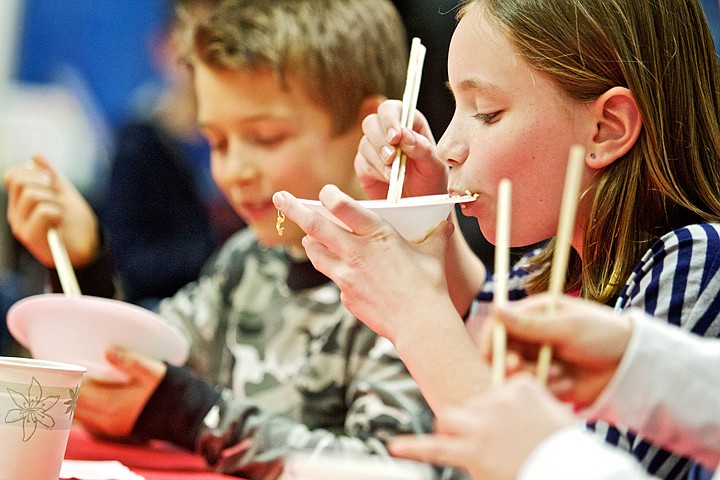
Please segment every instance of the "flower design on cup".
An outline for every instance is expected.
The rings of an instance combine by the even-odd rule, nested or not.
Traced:
[[[7,413],[5,419],[5,423],[14,423],[22,421],[23,433],[23,441],[26,442],[30,440],[36,431],[38,423],[51,430],[55,425],[55,420],[47,412],[60,400],[58,395],[42,397],[42,387],[34,376],[26,395],[9,388],[7,390],[17,408],[10,409]]]
[[[66,401],[64,403],[67,407],[65,414],[69,414],[71,418],[72,417],[76,408],[79,391],[80,386],[78,385],[73,389],[69,389],[69,394],[70,398]]]

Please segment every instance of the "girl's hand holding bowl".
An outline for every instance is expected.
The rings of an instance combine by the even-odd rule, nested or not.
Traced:
[[[317,269],[333,280],[342,291],[342,301],[352,313],[377,333],[395,342],[408,318],[434,318],[427,315],[427,308],[455,310],[448,296],[445,273],[444,256],[448,240],[454,229],[452,222],[441,221],[427,238],[419,243],[413,243],[402,237],[394,227],[374,212],[367,209],[334,186],[328,185],[321,190],[319,197],[328,212],[345,225],[350,231],[303,204],[288,192],[278,192],[272,197],[276,207],[309,235],[302,240],[308,256]],[[423,302],[416,302],[421,297]]]

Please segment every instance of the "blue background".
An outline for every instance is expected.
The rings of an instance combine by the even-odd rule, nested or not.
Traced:
[[[22,81],[58,83],[85,91],[96,104],[111,126],[116,126],[129,114],[131,93],[140,85],[154,81],[157,75],[148,59],[148,44],[155,27],[163,22],[169,9],[169,0],[26,0],[19,45],[17,78]],[[702,0],[717,44],[720,48],[720,14],[717,0]]]
[[[129,114],[131,93],[140,85],[158,80],[149,58],[149,44],[156,27],[165,21],[169,6],[165,0],[25,0],[25,4],[18,45],[17,79],[24,82],[39,83],[58,83],[90,95],[86,100],[94,101],[111,126],[117,126]]]

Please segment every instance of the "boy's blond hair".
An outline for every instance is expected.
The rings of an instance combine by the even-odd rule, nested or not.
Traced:
[[[183,31],[180,41],[184,59],[191,65],[198,62],[215,69],[238,70],[270,68],[276,72],[283,84],[290,75],[301,85],[312,100],[329,111],[336,126],[336,133],[345,132],[357,118],[362,100],[371,95],[383,95],[389,98],[401,98],[405,80],[407,45],[403,22],[390,0],[223,0],[209,17],[202,19],[195,18]]]

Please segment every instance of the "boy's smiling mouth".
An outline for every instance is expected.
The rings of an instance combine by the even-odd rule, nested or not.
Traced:
[[[275,207],[271,200],[266,201],[244,201],[239,206],[243,216],[249,221],[256,221],[266,216],[271,212],[275,212]]]

